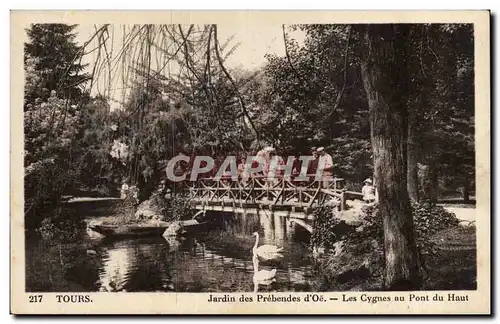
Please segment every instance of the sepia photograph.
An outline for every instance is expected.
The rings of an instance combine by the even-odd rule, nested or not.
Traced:
[[[12,154],[19,154],[17,182],[21,202],[18,215],[11,215],[11,229],[21,245],[13,245],[24,275],[16,278],[26,303],[40,307],[51,298],[55,305],[96,304],[97,296],[141,299],[140,295],[110,293],[152,293],[156,296],[176,296],[180,293],[196,293],[205,304],[239,303],[282,303],[314,302],[331,309],[340,303],[385,304],[392,302],[417,303],[419,312],[434,300],[458,309],[472,302],[483,270],[484,301],[473,300],[478,309],[489,309],[489,169],[489,42],[489,12],[475,12],[474,19],[383,22],[281,19],[277,13],[260,24],[257,13],[240,20],[193,19],[148,23],[109,19],[107,24],[83,19],[41,22],[24,18],[17,29],[20,99],[11,109],[19,115],[20,139]],[[486,68],[478,75],[478,32],[481,36]],[[384,292],[405,292],[401,300]],[[483,141],[482,152],[478,147],[478,133]],[[478,84],[483,84],[479,107]],[[481,251],[487,259],[477,260]]]

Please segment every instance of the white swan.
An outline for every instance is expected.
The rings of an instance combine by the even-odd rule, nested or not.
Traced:
[[[258,246],[259,240],[259,236],[258,232],[255,232],[251,235],[256,236],[256,239],[255,244],[252,250],[253,254],[261,257],[265,259],[269,260],[277,258],[284,256],[280,254],[283,250],[283,248],[268,244],[262,245],[260,247]]]
[[[258,286],[261,285],[269,285],[277,280],[275,278],[277,270],[276,268],[275,268],[271,270],[258,270],[258,263],[259,263],[257,255],[253,255],[253,261],[254,273],[253,278],[254,288],[254,292],[258,292]]]

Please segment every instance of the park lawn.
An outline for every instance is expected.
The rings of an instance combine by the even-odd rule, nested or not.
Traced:
[[[426,270],[422,290],[472,290],[476,289],[477,272],[476,267],[476,248],[475,227],[456,226],[438,232],[430,239],[437,244],[437,253],[422,255]],[[338,262],[337,257],[332,256],[326,258],[320,265],[322,275],[318,279],[318,291],[379,291],[383,289],[383,269],[376,266],[382,266],[376,262],[372,263],[373,269],[357,269],[353,267],[353,271],[348,271],[343,274],[341,279],[337,276],[339,271],[330,269],[329,263],[334,260]],[[375,254],[367,254],[366,258],[373,258]],[[346,265],[345,270],[352,266]]]
[[[428,268],[427,279],[423,285],[423,290],[475,290],[477,286],[476,254],[476,250],[468,250],[464,251],[443,251],[432,257],[426,259]]]
[[[435,290],[447,290],[476,289],[477,285],[476,281],[477,277],[476,247],[476,232],[474,226],[466,227],[459,226],[441,231],[434,235],[433,240],[445,250],[440,250],[436,255],[424,257],[428,271],[426,281],[422,289]]]

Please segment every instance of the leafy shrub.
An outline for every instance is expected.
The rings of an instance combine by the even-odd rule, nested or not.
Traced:
[[[412,204],[412,210],[415,229],[418,237],[420,234],[431,235],[441,230],[456,226],[460,223],[454,214],[449,212],[444,208],[435,204],[426,202],[422,203]]]
[[[424,203],[412,204],[412,212],[416,237],[417,246],[423,254],[436,254],[436,243],[430,238],[436,233],[442,230],[458,226],[459,221],[454,214],[447,211],[442,207],[425,201]]]
[[[324,283],[327,287],[345,290],[353,289],[370,290],[375,289],[383,284],[384,256],[384,244],[383,221],[379,214],[378,205],[366,205],[361,208],[363,223],[357,227],[350,227],[350,230],[342,230],[342,223],[332,217],[332,211],[325,207],[321,207],[315,210],[314,232],[311,239],[311,245],[325,247],[327,253],[317,260],[317,266],[323,277]],[[447,228],[456,228],[459,222],[457,218],[443,208],[434,204],[426,203],[412,204],[417,247],[421,254],[436,254],[436,241],[433,237],[435,233]],[[421,258],[423,269],[429,269],[425,263],[428,259]]]
[[[334,288],[344,290],[350,289],[354,286],[362,286],[366,283],[381,282],[384,259],[383,250],[383,230],[382,221],[378,214],[376,206],[363,206],[363,222],[361,226],[350,226],[333,217],[332,211],[325,208],[318,208],[315,212],[316,217],[311,242],[312,246],[325,248],[327,253],[317,260],[318,271],[322,274],[323,290]],[[374,280],[364,280],[369,277]],[[364,288],[373,289],[368,287]]]
[[[51,204],[55,208],[64,190],[70,186],[76,176],[76,163],[71,159],[75,146],[76,140],[79,130],[80,112],[75,105],[70,105],[68,101],[57,97],[53,90],[50,96],[45,103],[40,100],[28,105],[24,115],[24,140],[25,148],[24,157],[25,175],[24,179],[25,187],[25,213],[28,227],[36,227],[40,225],[41,213],[48,209],[47,205]]]
[[[383,244],[384,235],[383,232],[383,221],[379,214],[378,205],[367,205],[362,208],[363,214],[363,224],[354,231],[343,238],[349,243],[355,245],[359,244],[368,239],[375,239]]]
[[[167,200],[166,212],[164,216],[167,221],[191,219],[194,215],[196,211],[192,206],[191,201],[188,197],[179,194],[174,196]]]
[[[322,246],[327,249],[331,248],[336,241],[343,241],[349,245],[358,245],[367,240],[372,239],[376,239],[383,245],[384,238],[383,229],[383,221],[379,214],[378,205],[367,205],[362,208],[363,216],[362,214],[363,224],[354,230],[343,233],[339,233],[339,222],[337,218],[332,217],[332,210],[328,207],[319,207],[314,211],[315,219],[313,226],[314,230],[311,239],[312,244],[318,246]],[[412,203],[412,210],[414,228],[418,247],[422,253],[435,253],[435,244],[431,241],[431,236],[440,231],[445,229],[454,227],[458,225],[459,221],[454,214],[447,211],[443,207],[427,202],[421,203]]]
[[[332,217],[333,213],[333,207],[331,206],[322,205],[317,207],[313,210],[314,219],[313,226],[313,230],[310,241],[312,246],[323,247],[327,249],[332,248],[334,243],[340,239],[336,233],[336,227],[339,223],[339,219]]]
[[[51,217],[44,218],[36,231],[41,235],[44,240],[52,244],[75,241],[83,228],[84,228],[85,223],[73,212],[69,210],[56,211],[56,213]]]

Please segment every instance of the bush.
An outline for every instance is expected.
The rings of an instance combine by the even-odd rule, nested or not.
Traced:
[[[383,243],[383,221],[379,214],[378,205],[368,205],[363,207],[362,213],[363,224],[354,230],[343,233],[339,233],[339,222],[337,218],[332,217],[332,207],[324,206],[316,208],[314,212],[315,218],[313,226],[314,230],[311,239],[311,243],[316,246],[322,246],[327,249],[331,248],[335,242],[343,240],[348,244],[359,244],[367,239],[376,239]],[[412,204],[412,211],[417,244],[423,253],[430,253],[434,252],[434,247],[431,242],[430,237],[441,230],[457,226],[459,221],[454,214],[447,211],[443,207],[427,202]]]
[[[182,195],[178,194],[174,196],[167,200],[166,212],[164,216],[166,221],[183,220],[191,219],[194,215],[196,211],[193,207],[189,198]]]
[[[355,268],[355,265],[346,263],[339,265],[340,260],[349,259],[371,260],[371,273],[379,273],[384,264],[375,265],[375,260],[383,260],[384,235],[383,228],[383,221],[379,214],[378,205],[367,205],[362,207],[362,225],[355,227],[345,225],[343,230],[341,222],[332,216],[332,209],[328,207],[319,207],[314,211],[315,219],[313,226],[314,230],[311,239],[311,246],[325,248],[327,252],[334,249],[337,242],[342,242],[343,250],[342,257],[337,255],[328,260],[328,267],[330,272],[340,274],[347,268]],[[426,202],[412,204],[412,208],[417,247],[421,254],[436,254],[436,244],[432,237],[436,233],[447,228],[452,228],[458,225],[459,221],[454,214],[447,212],[443,207]],[[372,250],[366,249],[369,245]]]
[[[424,202],[425,203],[412,204],[412,209],[414,224],[414,228],[416,236],[417,246],[422,254],[436,254],[436,243],[430,238],[436,233],[442,230],[455,227],[459,225],[459,221],[454,214],[447,211],[442,207],[432,203]]]
[[[25,174],[24,178],[25,194],[25,218],[27,227],[38,227],[43,219],[40,215],[48,210],[56,208],[61,197],[67,188],[71,187],[76,176],[77,163],[72,158],[75,154],[78,135],[80,128],[79,122],[81,113],[75,105],[71,105],[65,100],[57,97],[54,90],[45,103],[39,100],[29,105],[24,113],[24,158]]]
[[[343,237],[347,244],[357,245],[363,242],[368,239],[376,239],[382,246],[384,241],[383,226],[383,221],[379,214],[378,205],[368,205],[362,208],[363,216],[363,223],[354,231]]]
[[[356,287],[363,289],[373,289],[373,286],[365,287],[365,285],[381,285],[383,281],[384,257],[384,244],[383,221],[379,214],[378,205],[369,205],[361,207],[362,225],[344,230],[339,226],[343,224],[333,217],[330,210],[324,206],[315,210],[314,231],[311,240],[311,245],[324,247],[327,252],[322,259],[318,259],[318,264],[329,286],[344,289],[352,289]],[[426,203],[412,204],[413,215],[417,246],[421,254],[436,254],[436,244],[432,237],[438,232],[448,228],[454,228],[460,223],[454,214],[448,212],[442,207],[425,202]],[[425,264],[421,265],[425,268]]]
[[[54,216],[43,219],[36,231],[41,235],[44,240],[53,244],[75,241],[77,239],[85,225],[85,223],[79,218],[77,214],[72,211],[65,209],[58,211],[56,210]]]
[[[417,236],[422,235],[431,235],[441,230],[456,226],[460,223],[454,214],[449,212],[443,207],[427,202],[419,203],[412,204],[412,209],[414,224]]]
[[[333,206],[327,206],[324,205],[316,207],[313,211],[314,219],[313,226],[313,230],[310,241],[312,247],[323,247],[330,250],[333,246],[333,244],[339,240],[338,234],[336,234],[336,227],[341,222],[336,218],[332,217],[333,210]]]

